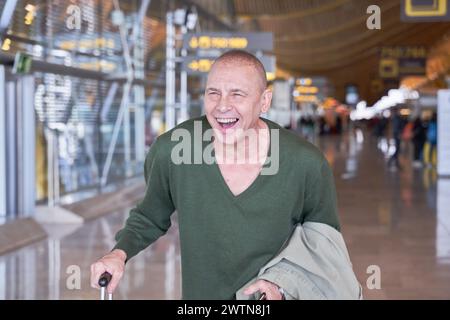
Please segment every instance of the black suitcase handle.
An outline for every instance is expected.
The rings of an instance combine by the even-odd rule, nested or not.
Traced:
[[[108,285],[111,280],[112,276],[110,273],[106,272],[104,272],[101,276],[98,282],[99,286],[102,287],[107,287]]]
[[[106,300],[106,296],[107,296],[107,300],[112,300],[112,293],[107,294],[106,292],[106,288],[110,282],[112,277],[112,276],[110,273],[106,272],[104,272],[101,276],[98,282],[99,286],[101,287],[100,298],[102,300]]]

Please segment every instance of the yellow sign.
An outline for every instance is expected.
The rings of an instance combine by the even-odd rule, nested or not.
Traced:
[[[266,75],[267,81],[273,81],[275,78],[275,73],[273,72],[266,72]]]
[[[31,25],[33,22],[36,11],[36,9],[34,5],[28,4],[25,7],[25,11],[26,9],[27,13],[24,18],[24,23],[27,25]]]
[[[194,71],[201,72],[209,72],[214,61],[215,60],[205,59],[199,59],[197,60],[193,60],[188,64],[188,68],[189,68]]]
[[[310,78],[300,78],[296,80],[296,84],[299,85],[306,86],[310,86],[312,83],[312,79]]]
[[[386,46],[388,47],[382,47],[381,50],[381,57],[384,58],[393,58],[397,59],[414,58],[421,58],[426,59],[427,57],[427,51],[425,47],[423,46],[394,46],[390,47]]]
[[[295,89],[298,93],[303,94],[315,94],[319,92],[318,87],[312,86],[314,87],[302,86],[297,86]]]
[[[6,39],[4,40],[2,45],[1,48],[3,51],[7,51],[10,50],[11,41],[12,40],[8,38],[4,38]]]
[[[77,41],[72,40],[64,41],[60,42],[60,48],[64,50],[72,50],[76,48],[81,49],[88,49],[107,48],[114,49],[115,47],[115,43],[113,39],[99,38],[95,39],[84,39]]]
[[[203,36],[197,37],[193,36],[189,42],[190,48],[195,49],[245,49],[248,44],[248,40],[243,37],[233,37],[229,38],[223,37],[217,37]]]
[[[445,16],[447,13],[447,0],[429,0],[427,4],[423,3],[418,4],[411,0],[405,0],[405,12],[407,16],[412,17],[436,17]]]
[[[116,64],[114,63],[103,60],[99,61],[89,62],[84,62],[79,64],[79,67],[84,69],[100,71],[114,71],[116,68]]]
[[[317,101],[317,97],[313,95],[303,95],[295,97],[294,96],[294,101],[297,102],[315,102]]]
[[[398,60],[394,59],[382,59],[380,60],[379,69],[379,74],[381,78],[394,78],[398,77],[399,73],[399,71]]]

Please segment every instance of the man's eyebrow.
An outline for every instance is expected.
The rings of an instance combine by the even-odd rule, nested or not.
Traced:
[[[206,91],[215,91],[220,92],[220,90],[216,88],[212,87],[208,87],[207,89],[206,87]]]
[[[248,93],[244,90],[238,88],[235,88],[230,90],[232,93],[241,93],[246,94]]]

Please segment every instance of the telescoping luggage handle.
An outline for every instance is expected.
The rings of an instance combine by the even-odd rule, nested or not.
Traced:
[[[101,287],[100,298],[101,300],[105,300],[106,292],[106,288],[111,280],[112,276],[110,273],[106,272],[104,272],[101,276],[98,282],[99,286]],[[112,300],[113,299],[112,294],[113,293],[109,293],[108,296],[108,300]]]

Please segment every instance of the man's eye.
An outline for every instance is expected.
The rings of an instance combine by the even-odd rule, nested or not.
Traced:
[[[234,93],[233,96],[243,97],[243,94],[238,93]]]

